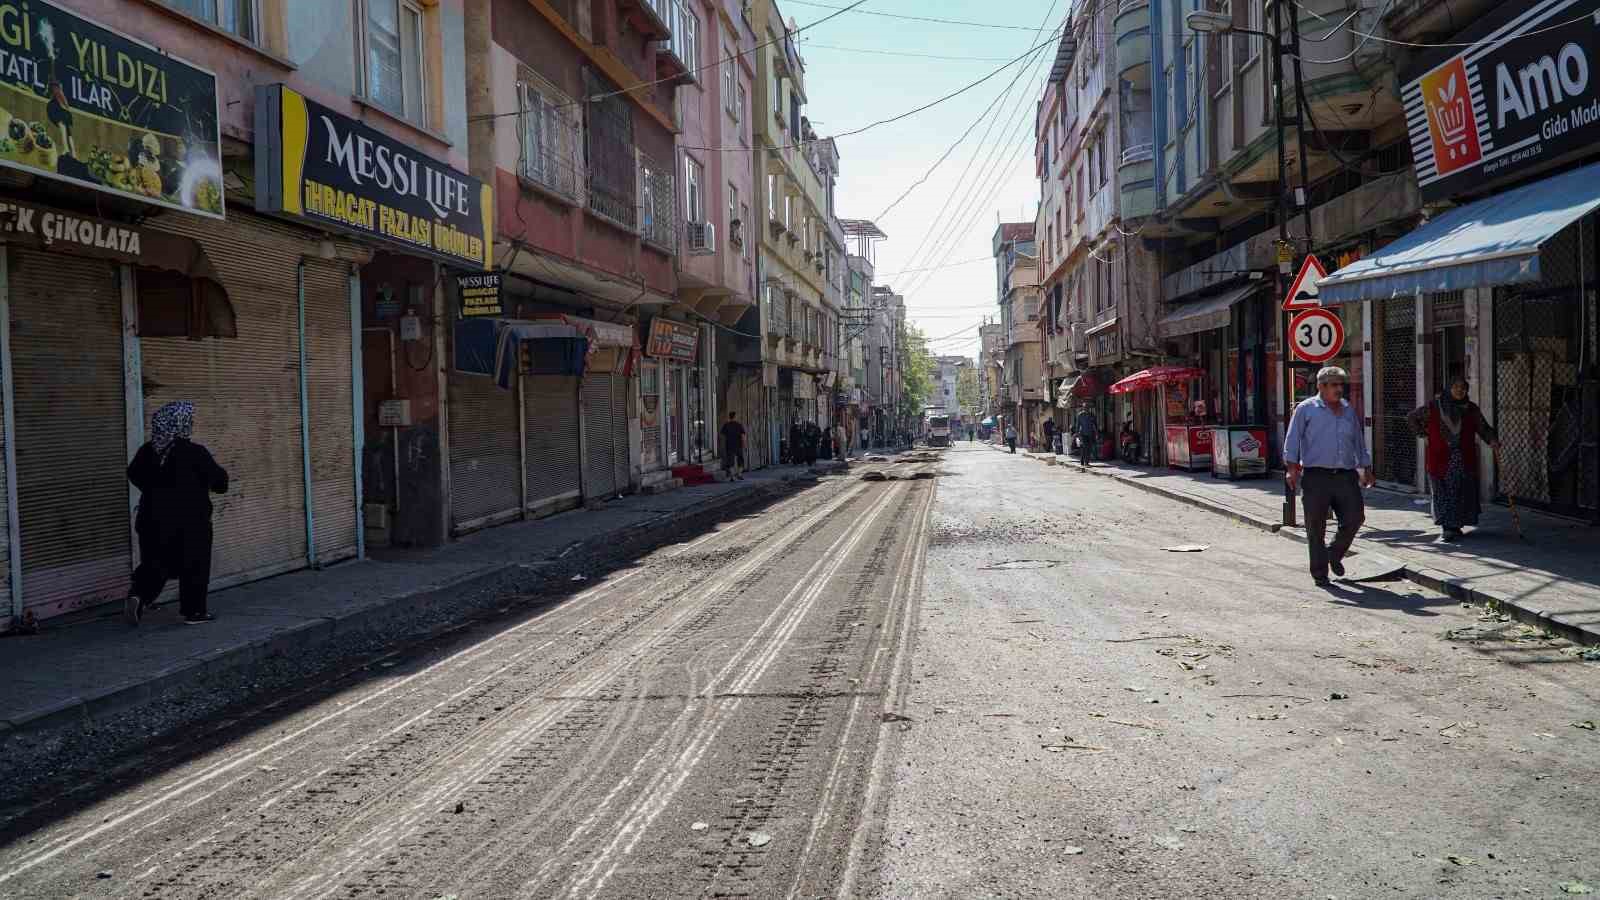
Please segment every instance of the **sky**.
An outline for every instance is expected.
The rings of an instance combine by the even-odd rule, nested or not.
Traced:
[[[1032,117],[1057,46],[1050,32],[1061,24],[1070,0],[868,0],[860,6],[798,35],[806,69],[807,114],[819,135],[838,135],[923,105],[987,75],[1044,41],[1046,46],[965,93],[905,119],[837,139],[841,170],[836,202],[839,217],[871,219],[889,236],[877,246],[877,281],[905,295],[909,317],[931,339],[932,354],[976,356],[979,323],[999,318],[991,240],[998,221],[1033,221],[1039,194],[1034,168]],[[777,0],[779,12],[802,28],[849,4],[851,0]],[[916,21],[872,13],[947,19],[1006,28]],[[929,169],[954,144],[953,152],[929,174]]]

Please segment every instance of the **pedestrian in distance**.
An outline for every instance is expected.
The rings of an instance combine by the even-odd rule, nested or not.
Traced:
[[[1080,463],[1082,467],[1087,468],[1093,455],[1098,433],[1098,420],[1090,405],[1086,402],[1081,405],[1074,422],[1074,431],[1078,439]]]
[[[1005,440],[1010,453],[1015,454],[1017,445],[1017,433],[1013,425],[1008,423],[1005,428]]]
[[[194,406],[186,400],[163,405],[152,418],[151,438],[137,451],[128,468],[126,477],[141,494],[135,518],[140,557],[124,607],[124,619],[131,625],[137,625],[171,578],[178,580],[180,614],[188,625],[212,621],[207,604],[213,537],[211,494],[226,494],[229,476],[204,446],[192,441]]]
[[[1500,444],[1496,430],[1487,423],[1480,408],[1468,398],[1469,384],[1464,374],[1453,370],[1448,386],[1431,403],[1412,412],[1408,420],[1415,431],[1426,439],[1426,466],[1432,489],[1432,510],[1434,522],[1442,528],[1441,540],[1460,540],[1463,526],[1477,526],[1480,513],[1477,440],[1482,440],[1498,453]]]
[[[1318,394],[1300,402],[1294,410],[1284,442],[1283,457],[1286,467],[1286,480],[1291,490],[1302,490],[1310,570],[1316,584],[1327,587],[1330,573],[1341,576],[1346,573],[1342,562],[1364,520],[1363,488],[1370,488],[1376,481],[1361,419],[1343,395],[1349,377],[1342,368],[1331,366],[1319,370],[1316,380]],[[1326,521],[1330,507],[1340,522],[1333,544],[1324,545]]]
[[[727,420],[721,427],[720,432],[724,449],[724,468],[732,480],[744,480],[743,474],[746,464],[744,447],[745,427],[737,421],[737,413],[730,411]]]
[[[1057,427],[1053,418],[1047,418],[1044,422],[1042,427],[1043,431],[1044,447],[1045,452],[1052,453],[1055,451],[1055,438]]]

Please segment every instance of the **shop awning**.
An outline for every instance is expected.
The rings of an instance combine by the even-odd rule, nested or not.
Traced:
[[[1066,407],[1070,398],[1082,399],[1097,395],[1103,391],[1104,386],[1101,380],[1091,373],[1085,373],[1075,377],[1063,379],[1058,385],[1057,394],[1057,405]]]
[[[1224,327],[1229,324],[1232,306],[1263,289],[1263,285],[1252,283],[1217,295],[1172,306],[1158,322],[1159,333],[1164,337],[1175,337]]]
[[[1199,368],[1176,366],[1160,366],[1143,370],[1120,380],[1109,388],[1109,393],[1118,394],[1153,389],[1161,385],[1184,382],[1205,377],[1205,371]]]
[[[1600,206],[1600,162],[1449,210],[1371,255],[1342,268],[1320,282],[1320,301],[1330,304],[1541,280],[1540,247],[1558,232]]]
[[[632,349],[638,347],[635,327],[630,324],[604,322],[572,315],[560,314],[548,316],[539,316],[535,322],[557,322],[564,323],[576,329],[579,335],[587,338],[592,346],[601,347],[618,347]]]

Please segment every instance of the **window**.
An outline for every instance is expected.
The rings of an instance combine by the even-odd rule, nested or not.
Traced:
[[[791,91],[789,99],[790,103],[789,111],[792,140],[797,141],[802,140],[801,117],[801,104],[797,95]]]
[[[631,102],[617,93],[610,83],[586,67],[583,71],[584,91],[587,96],[604,98],[583,104],[584,155],[588,206],[594,213],[629,230],[637,227],[638,207],[636,200],[640,163],[633,139]],[[669,189],[665,194],[669,219],[674,195]],[[671,182],[670,167],[660,171]],[[661,198],[653,197],[654,205],[659,205]]]
[[[364,0],[365,9],[366,87],[367,99],[405,119],[422,125],[426,120],[423,15],[422,8],[409,0]]]
[[[700,67],[699,38],[699,21],[688,2],[678,3],[677,18],[679,32],[674,38],[682,55],[681,60],[692,75]]]
[[[730,182],[728,186],[727,217],[727,232],[729,240],[742,245],[742,229],[743,223],[739,215],[739,198],[737,186]]]
[[[1106,159],[1108,149],[1108,141],[1106,133],[1102,130],[1098,138],[1098,154],[1097,161],[1099,186],[1103,188],[1107,185],[1109,168]]]
[[[530,72],[525,72],[518,84],[519,99],[520,175],[571,200],[577,200],[576,165],[576,127],[570,99]]]
[[[256,0],[167,0],[168,5],[247,41],[256,42],[258,38]]]
[[[676,201],[672,171],[669,166],[659,164],[641,152],[639,158],[640,233],[643,240],[670,251],[676,249]]]
[[[1265,4],[1250,2],[1246,4],[1247,14],[1247,28],[1256,31],[1266,31],[1264,19]],[[1264,41],[1259,37],[1252,35],[1247,35],[1240,38],[1240,42],[1246,46],[1246,64],[1252,63],[1259,58]]]
[[[741,203],[739,208],[740,212],[740,219],[741,223],[749,221],[749,209],[748,204]]]
[[[772,105],[778,123],[781,129],[785,122],[782,81],[782,77],[774,68],[772,79]]]
[[[705,223],[704,168],[702,164],[690,157],[685,156],[685,213],[687,222]]]
[[[724,108],[737,122],[738,116],[734,105],[736,80],[735,74],[736,66],[731,55],[724,58],[721,65],[722,73],[721,86]]]
[[[735,121],[742,126],[745,119],[745,113],[747,106],[747,96],[745,87],[742,84],[737,87],[735,112],[734,115]],[[741,127],[739,131],[739,135],[741,142],[747,142],[746,131]]]
[[[785,228],[793,230],[793,196],[785,192],[783,204],[783,221]]]
[[[777,175],[770,173],[767,177],[767,189],[768,209],[769,219],[773,221],[780,221],[778,217],[777,208],[778,188]]]

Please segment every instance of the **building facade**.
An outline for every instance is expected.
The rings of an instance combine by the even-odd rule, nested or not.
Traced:
[[[1042,376],[1039,316],[1040,306],[1039,261],[1033,222],[999,224],[991,241],[997,268],[997,301],[999,308],[1003,350],[1000,396],[1004,421],[1000,426],[1013,425],[1022,442],[1041,428],[1046,410],[1046,396]]]

